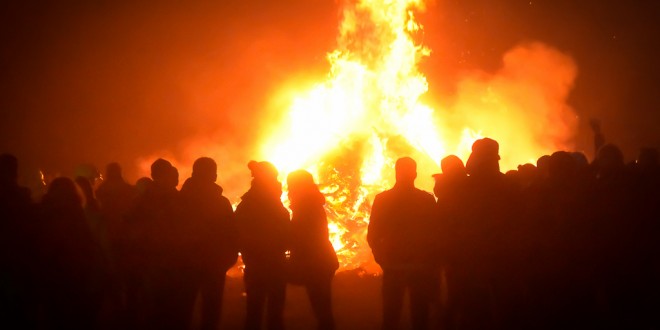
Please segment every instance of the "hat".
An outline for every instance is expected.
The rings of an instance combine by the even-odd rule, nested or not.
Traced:
[[[476,169],[488,164],[497,164],[500,159],[499,152],[499,144],[495,140],[488,138],[482,138],[474,142],[472,146],[472,152],[468,159],[466,163],[466,169],[468,173],[473,174]]]
[[[499,160],[500,158],[498,153],[499,151],[499,144],[495,140],[488,138],[484,138],[477,140],[473,143],[472,148],[472,155],[476,155],[481,158],[482,157],[486,159],[494,159]]]
[[[465,176],[465,166],[462,161],[458,156],[454,155],[450,155],[445,157],[441,161],[441,165],[442,173],[452,175],[461,175]]]
[[[250,161],[247,165],[251,172],[253,178],[258,179],[273,179],[277,180],[278,172],[276,168],[272,163],[265,161],[258,162],[256,161]]]

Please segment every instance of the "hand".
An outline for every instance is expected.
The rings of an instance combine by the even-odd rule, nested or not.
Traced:
[[[600,122],[601,121],[595,118],[591,118],[589,122],[591,128],[595,133],[599,133],[601,129]]]

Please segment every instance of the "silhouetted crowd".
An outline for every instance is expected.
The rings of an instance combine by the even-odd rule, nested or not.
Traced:
[[[417,169],[413,160],[402,157],[396,164],[397,181],[392,189],[377,196],[374,200],[368,237],[375,259],[383,269],[383,328],[398,328],[404,292],[409,291],[412,329],[426,329],[430,326],[445,329],[658,329],[660,300],[660,171],[657,149],[643,149],[635,162],[626,165],[620,150],[612,144],[600,146],[595,160],[590,164],[582,153],[558,152],[539,158],[537,166],[526,164],[504,174],[499,171],[499,144],[490,138],[476,140],[466,165],[457,156],[449,156],[441,160],[442,174],[434,175],[436,203],[429,194],[413,187]]]
[[[643,149],[634,163],[626,164],[618,147],[600,142],[595,159],[590,163],[582,153],[559,151],[503,174],[499,169],[499,143],[487,137],[476,141],[465,165],[456,155],[441,159],[442,174],[436,174],[433,194],[416,188],[416,161],[406,156],[395,163],[396,182],[392,188],[377,195],[373,201],[367,239],[376,261],[382,268],[382,329],[399,329],[407,293],[412,329],[660,329],[660,163],[657,149]],[[305,287],[319,329],[336,329],[330,289],[339,262],[329,238],[324,198],[311,174],[301,169],[287,175],[289,208],[284,207],[277,169],[270,162],[249,162],[252,183],[235,210],[217,183],[217,164],[206,156],[194,161],[192,174],[179,188],[179,171],[167,161],[159,158],[151,166],[151,178],[140,178],[135,185],[127,184],[117,163],[108,164],[103,181],[96,185],[92,177],[54,178],[40,201],[33,201],[29,190],[18,185],[18,160],[10,154],[1,154],[0,161],[0,327],[10,329],[189,329],[196,300],[201,300],[201,329],[219,329],[226,272],[236,264],[239,252],[243,262],[246,303],[245,329],[285,329],[284,311],[287,283]]]
[[[247,311],[245,329],[261,329],[263,323],[270,329],[283,329],[286,285],[292,283],[305,287],[320,329],[335,329],[331,298],[331,283],[338,266],[337,256],[329,240],[324,196],[318,189],[311,174],[303,170],[292,172],[287,176],[291,214],[281,201],[282,189],[277,170],[271,163],[251,161],[248,165],[253,177],[250,188],[243,196],[235,211],[217,183],[217,166],[214,160],[204,157],[194,161],[192,174],[177,191],[179,171],[166,160],[158,159],[151,166],[151,177],[139,179],[135,186],[125,183],[118,163],[108,164],[104,179],[94,191],[95,173],[84,173],[73,180],[63,177],[54,178],[40,202],[32,202],[29,190],[18,185],[18,161],[13,155],[3,154],[0,158],[1,237],[0,242],[0,325],[23,329],[190,329],[196,298],[201,300],[201,329],[219,329],[222,310],[222,300],[227,271],[236,264],[240,252],[243,261]]]

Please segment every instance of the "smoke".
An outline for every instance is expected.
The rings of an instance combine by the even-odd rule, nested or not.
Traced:
[[[466,161],[473,139],[484,136],[495,138],[500,144],[502,170],[516,169],[517,165],[535,161],[541,156],[557,150],[573,150],[578,121],[576,114],[567,101],[577,75],[577,67],[571,57],[545,44],[534,42],[514,47],[502,56],[501,67],[492,73],[478,70],[463,73],[457,81],[454,95],[437,96],[452,101],[449,105],[435,111],[436,124],[447,147],[447,154],[457,154]],[[250,49],[245,61],[237,63],[236,72],[257,69],[264,81],[281,81],[281,85],[253,86],[248,90],[234,89],[225,81],[192,79],[184,88],[194,107],[223,104],[223,110],[214,115],[212,109],[203,112],[207,114],[206,122],[216,120],[219,130],[191,137],[172,150],[159,152],[138,160],[142,175],[148,175],[149,164],[158,157],[166,158],[179,168],[181,181],[189,176],[191,165],[197,157],[206,156],[217,160],[220,174],[219,181],[226,189],[226,195],[236,202],[249,185],[249,172],[246,167],[248,160],[263,157],[263,144],[267,142],[270,134],[284,122],[294,95],[290,92],[305,84],[305,76],[292,71],[290,79],[282,79],[287,73],[262,67],[274,62],[272,58],[264,58],[264,48],[290,42],[285,39],[274,42],[272,38],[266,44],[258,43]],[[421,166],[425,175],[438,171],[434,163],[419,159],[427,165]],[[232,102],[218,100],[229,96],[225,93],[213,92],[226,89],[233,92]],[[255,98],[254,91],[265,94]],[[213,81],[217,81],[218,86],[210,87]]]
[[[449,117],[445,122],[443,135],[456,146],[455,152],[465,159],[469,152],[456,135],[457,127],[465,128],[476,136],[487,136],[499,141],[502,169],[513,169],[519,164],[533,162],[542,155],[558,150],[572,150],[578,122],[577,116],[567,101],[577,75],[577,66],[569,56],[551,47],[538,42],[534,42],[515,47],[503,55],[501,67],[494,73],[475,71],[464,73],[457,83],[456,95],[449,97],[455,101],[449,107]]]

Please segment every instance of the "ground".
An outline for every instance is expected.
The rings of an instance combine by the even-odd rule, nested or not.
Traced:
[[[361,275],[353,271],[345,271],[337,274],[333,282],[333,307],[337,325],[337,329],[363,329],[367,330],[380,328],[380,315],[381,298],[380,294],[381,276]],[[288,285],[285,309],[285,322],[287,329],[316,329],[316,324],[304,288],[299,286]],[[226,284],[224,299],[224,309],[222,317],[222,329],[242,329],[245,316],[245,301],[243,281],[241,277],[229,277]],[[404,312],[404,323],[408,320]]]

